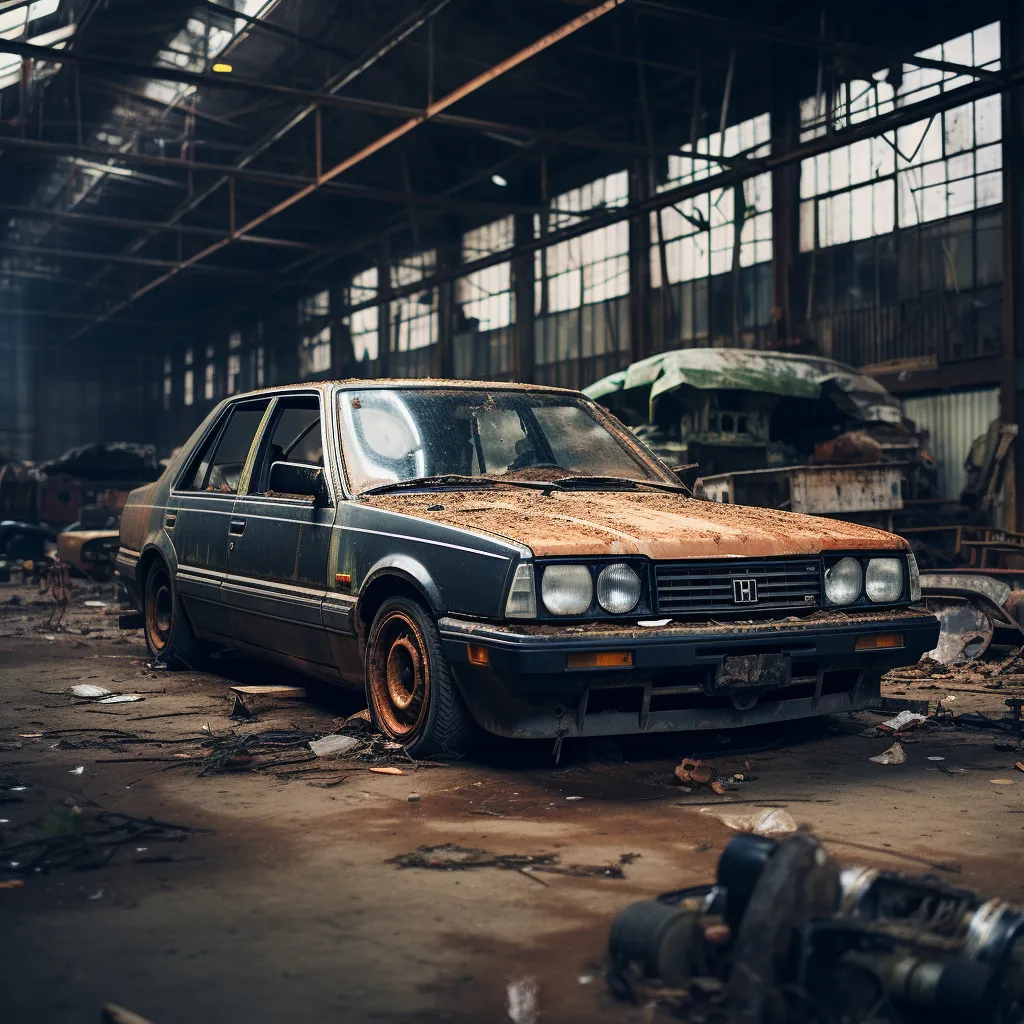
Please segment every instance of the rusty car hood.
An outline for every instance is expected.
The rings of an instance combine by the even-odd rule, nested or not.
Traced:
[[[841,521],[774,510],[703,501],[665,492],[556,491],[545,497],[537,491],[498,488],[467,491],[403,493],[376,495],[363,499],[369,506],[499,537],[527,546],[538,556],[593,555],[644,555],[654,559],[804,555],[831,550],[905,550],[909,547],[903,539],[886,532]]]

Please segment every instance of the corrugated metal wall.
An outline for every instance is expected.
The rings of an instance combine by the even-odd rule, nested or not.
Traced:
[[[938,464],[940,496],[954,498],[959,495],[965,483],[964,461],[974,439],[986,431],[990,423],[999,416],[999,389],[986,389],[908,398],[903,401],[903,413],[915,422],[919,428],[929,430],[928,448]]]

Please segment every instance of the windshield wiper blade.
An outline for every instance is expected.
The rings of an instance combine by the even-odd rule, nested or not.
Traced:
[[[643,480],[614,476],[595,475],[591,476],[576,476],[559,478],[557,482],[563,489],[570,489],[577,483],[585,485],[613,483],[618,484],[625,484],[631,487],[646,486],[675,493],[681,493],[688,496],[692,493],[685,485],[657,481]]]
[[[489,477],[454,474],[442,474],[430,476],[416,477],[380,485],[361,491],[360,495],[372,495],[407,489],[437,485],[467,484],[475,486],[482,485],[493,487],[501,485],[546,491],[563,489],[559,483],[552,481],[523,481]]]

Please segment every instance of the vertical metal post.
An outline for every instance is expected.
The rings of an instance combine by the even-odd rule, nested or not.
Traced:
[[[770,340],[773,348],[781,348],[796,335],[793,296],[793,276],[799,252],[800,167],[797,163],[772,170],[772,298]],[[771,150],[773,154],[787,152],[797,145],[799,138],[799,100],[791,62],[780,61],[775,64],[772,83],[771,116]]]
[[[391,311],[390,296],[391,292],[390,255],[387,236],[384,237],[378,255],[378,295],[380,302],[378,309],[378,341],[377,376],[384,378],[388,376],[390,367],[391,335]]]
[[[535,253],[527,252],[513,258],[511,270],[514,307],[513,345],[513,375],[515,380],[524,383],[533,383],[535,379]],[[534,227],[533,216],[529,214],[516,214],[514,220],[514,244],[518,247],[533,239]]]
[[[630,275],[629,312],[630,348],[628,354],[629,361],[637,361],[653,353],[654,348],[651,342],[651,317],[652,295],[650,274],[651,240],[651,217],[645,214],[629,220],[629,271]],[[648,197],[652,178],[648,160],[639,157],[632,164],[630,176],[630,202],[635,203]],[[660,349],[664,348],[665,326],[663,320],[659,329]],[[663,267],[662,292],[669,288]],[[662,312],[665,306],[662,302]]]
[[[456,312],[456,280],[448,279],[439,283],[438,308],[439,328],[433,370],[435,376],[442,378],[454,377],[454,339]],[[461,262],[461,235],[456,224],[446,218],[443,225],[443,236],[438,247],[438,271],[444,275],[454,271]]]
[[[1000,398],[1002,422],[1024,424],[1024,317],[1024,180],[1024,87],[1019,86],[1002,93],[1003,154],[1003,235],[1004,247],[1003,270],[1003,350],[1004,368]],[[1001,67],[1006,68],[1020,67],[1024,57],[1024,17],[1016,0],[1006,0],[1001,25]],[[1006,512],[1006,528],[1020,529],[1024,521],[1017,496],[1024,488],[1024,439],[1018,438],[1014,445],[1014,468]]]

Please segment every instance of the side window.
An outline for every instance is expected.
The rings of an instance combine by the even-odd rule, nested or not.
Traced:
[[[226,424],[217,437],[208,442],[206,450],[200,459],[190,480],[187,475],[183,489],[197,491],[210,491],[220,493],[237,493],[240,476],[262,418],[267,408],[267,401],[256,403],[249,403],[234,408],[230,413]]]
[[[303,396],[297,398],[280,400],[268,431],[269,443],[265,444],[253,473],[250,491],[254,493],[264,493],[268,490],[270,469],[273,462],[282,461],[319,466],[324,464],[320,406],[316,396]]]

